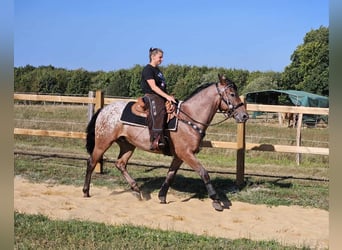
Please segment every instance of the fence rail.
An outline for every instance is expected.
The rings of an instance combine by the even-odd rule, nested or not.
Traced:
[[[293,106],[273,105],[253,104],[248,104],[248,111],[256,111],[267,112],[294,113],[304,114],[325,115],[329,115],[329,108],[308,107],[298,106]]]
[[[237,125],[237,138],[236,142],[213,141],[203,141],[201,146],[205,147],[218,148],[233,149],[237,150],[237,168],[236,183],[239,185],[244,182],[244,173],[245,163],[244,165],[245,152],[246,150],[269,151],[274,152],[297,153],[297,165],[300,161],[300,154],[312,154],[329,155],[329,148],[301,146],[301,132],[302,118],[303,114],[325,115],[329,115],[329,108],[321,108],[294,106],[268,105],[252,104],[246,105],[247,111],[256,111],[282,113],[294,113],[299,114],[299,117],[297,127],[297,146],[266,144],[250,143],[246,143],[245,138],[245,123],[241,123]],[[95,110],[96,110],[111,102],[121,100],[126,101],[135,100],[128,98],[105,98],[102,91],[96,91],[96,94],[90,92],[88,97],[52,96],[54,95],[21,94],[14,94],[14,100],[33,101],[55,102],[70,103],[80,103],[89,105],[89,116],[90,118],[95,106]],[[18,128],[14,128],[14,134],[22,135],[43,136],[55,137],[76,138],[82,139],[86,138],[86,134],[82,132],[73,132]],[[96,172],[102,172],[102,167],[97,167]]]

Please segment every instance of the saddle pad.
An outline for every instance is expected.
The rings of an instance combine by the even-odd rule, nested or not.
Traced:
[[[147,122],[145,117],[138,116],[133,113],[132,113],[131,109],[132,105],[136,102],[132,101],[130,102],[128,102],[123,111],[120,120],[121,123],[137,126],[147,127]],[[168,130],[175,131],[177,128],[178,119],[175,117],[168,122],[166,130],[167,129]]]

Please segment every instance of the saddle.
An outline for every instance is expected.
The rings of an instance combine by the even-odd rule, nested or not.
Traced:
[[[142,97],[139,97],[135,103],[131,106],[131,112],[136,115],[138,116],[147,117],[148,111],[148,109],[147,109]]]
[[[149,111],[146,106],[144,102],[142,97],[140,97],[135,101],[131,101],[126,104],[120,118],[121,123],[133,126],[147,127],[147,118]],[[168,143],[168,135],[169,131],[177,131],[178,122],[177,113],[179,112],[182,102],[178,102],[177,108],[170,102],[166,102],[165,105],[167,113],[167,119],[164,137],[167,145],[161,152],[166,155],[171,155],[170,149]]]
[[[137,116],[145,117],[146,118],[148,114],[149,110],[147,109],[142,97],[139,97],[135,103],[131,106],[131,112]],[[176,108],[175,107],[172,103],[171,101],[167,101],[166,100],[165,105],[167,116],[167,122],[169,122],[175,116],[175,112]]]

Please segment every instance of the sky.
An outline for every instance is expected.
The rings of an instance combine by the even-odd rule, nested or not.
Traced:
[[[132,68],[136,65],[144,65],[149,62],[148,51],[150,47],[158,47],[164,51],[163,67],[171,64],[197,66],[220,67],[253,71],[271,71],[282,72],[291,62],[291,55],[302,42],[306,33],[321,26],[329,27],[329,0],[174,0],[103,0],[99,1],[87,0],[14,0],[14,67],[30,65],[37,67],[50,65],[71,70],[82,68],[89,71],[109,71]]]

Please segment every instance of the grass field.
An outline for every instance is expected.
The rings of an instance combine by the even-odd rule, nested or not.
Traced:
[[[241,249],[265,250],[263,249],[274,250],[310,249],[306,247],[298,248],[287,246],[283,246],[275,241],[254,241],[247,239],[228,240],[230,239],[209,237],[171,231],[165,231],[150,229],[146,227],[138,227],[130,225],[116,226],[109,226],[102,223],[84,222],[75,220],[65,221],[53,221],[42,215],[27,215],[15,213],[15,245],[14,249],[94,249],[123,249],[127,250],[166,249],[226,249],[237,250]]]
[[[236,166],[236,154],[235,150],[203,148],[198,157],[209,171],[214,187],[221,193],[228,196],[231,201],[235,200],[258,204],[266,204],[271,206],[284,205],[297,205],[328,210],[328,163],[328,156],[312,155],[302,155],[302,163],[297,167],[294,154],[253,151],[246,151],[246,184],[240,191],[234,186]],[[234,241],[196,236],[171,232],[163,232],[130,226],[116,227],[108,227],[101,224],[82,222],[61,222],[51,221],[42,216],[31,216],[15,213],[15,249],[62,249],[63,243],[68,242],[71,250],[81,247],[85,249],[108,249],[110,242],[116,241],[119,249],[172,249],[175,244],[182,249],[207,249],[208,245],[213,249],[295,249],[282,247],[274,242],[254,242],[247,240]],[[87,107],[66,105],[14,105],[15,127],[84,132],[87,122]],[[32,156],[16,154],[14,158],[14,173],[36,182],[52,181],[63,184],[83,185],[86,161],[51,157]],[[147,153],[137,149],[128,166],[130,172],[139,184],[157,192],[166,174],[171,157]],[[83,140],[75,139],[39,137],[16,135],[14,150],[78,155],[86,156]],[[273,121],[261,121],[248,120],[246,130],[247,142],[295,145],[296,129],[280,127]],[[207,196],[204,186],[198,175],[187,166],[183,164],[170,191],[180,196],[191,193],[201,197]],[[112,162],[118,154],[118,147],[114,146],[105,155],[104,175],[93,175],[92,184],[112,188],[128,186],[120,172],[113,168]],[[302,130],[303,146],[311,146],[328,147],[328,128],[306,128]],[[235,141],[236,123],[231,120],[210,128],[207,132],[206,140],[218,140]],[[88,229],[101,231],[104,238],[97,239],[95,235],[83,235]],[[218,114],[214,122],[224,118]],[[52,243],[50,236],[59,239]],[[133,245],[127,246],[128,241],[133,241]]]

